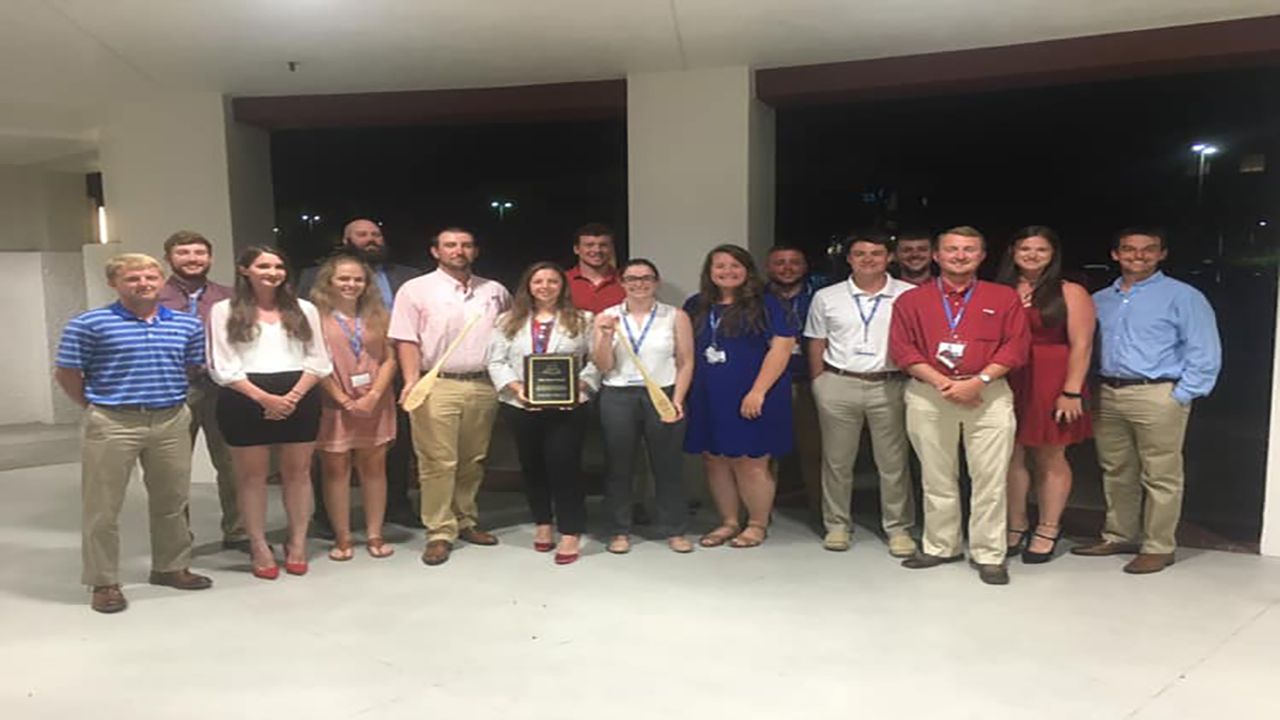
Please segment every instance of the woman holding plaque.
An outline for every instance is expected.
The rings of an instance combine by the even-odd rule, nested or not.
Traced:
[[[389,318],[371,268],[355,256],[341,255],[326,260],[318,270],[310,298],[321,312],[322,336],[333,360],[334,372],[320,383],[325,391],[317,446],[322,464],[324,503],[336,540],[328,555],[331,560],[346,561],[354,558],[350,516],[350,478],[353,465],[358,473],[364,509],[368,553],[376,559],[391,556],[394,549],[383,540],[382,531],[387,501],[386,457],[388,449],[396,434],[395,400],[392,388],[397,362],[386,336]]]
[[[232,297],[215,303],[210,310],[208,339],[209,375],[221,387],[217,407],[217,423],[230,447],[237,478],[237,501],[249,541],[253,576],[270,581],[279,576],[279,566],[265,538],[267,480],[271,447],[277,447],[289,538],[285,546],[285,570],[291,575],[307,573],[306,535],[312,506],[310,467],[320,422],[321,402],[317,385],[333,368],[322,339],[318,309],[311,303],[297,298],[288,282],[287,260],[281,251],[266,247],[249,247],[238,256],[236,281]]]
[[[656,265],[645,259],[632,259],[623,266],[620,277],[626,294],[624,302],[603,311],[596,318],[593,358],[602,375],[599,405],[606,455],[609,459],[605,488],[610,538],[607,551],[619,554],[629,552],[632,515],[631,487],[637,443],[642,437],[653,474],[657,507],[656,525],[672,550],[683,554],[694,550],[686,536],[687,494],[682,471],[681,447],[684,430],[683,403],[693,376],[693,334],[689,317],[683,310],[657,301],[655,294],[660,279]],[[651,393],[659,393],[670,400],[661,414]]]
[[[528,268],[521,277],[511,310],[496,318],[497,328],[489,348],[489,372],[502,404],[500,411],[515,440],[525,482],[526,494],[535,525],[534,548],[541,552],[555,551],[555,564],[574,563],[580,556],[580,538],[586,527],[585,491],[580,468],[586,411],[582,406],[588,392],[594,392],[598,384],[598,371],[589,356],[592,336],[592,315],[574,308],[564,272],[553,262],[538,262]],[[554,531],[561,533],[557,544]]]
[[[764,542],[776,491],[769,469],[769,457],[791,452],[793,441],[789,378],[784,376],[796,338],[780,303],[766,292],[749,252],[736,245],[719,245],[708,254],[701,270],[700,292],[687,300],[683,309],[691,318],[695,341],[695,373],[685,408],[689,420],[684,444],[685,452],[701,454],[710,492],[720,517],[720,525],[700,538],[704,548],[729,544],[736,548],[756,547]],[[739,496],[747,508],[746,528],[741,525]]]

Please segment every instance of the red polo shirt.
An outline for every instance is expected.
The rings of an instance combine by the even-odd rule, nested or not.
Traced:
[[[605,309],[621,303],[625,298],[625,292],[616,273],[612,273],[597,285],[581,274],[579,267],[575,266],[566,272],[573,303],[578,309],[598,314]]]
[[[978,280],[953,337],[942,302],[948,302],[954,316],[958,315],[969,287],[940,291],[940,279],[901,294],[894,304],[889,343],[890,355],[897,366],[904,369],[917,363],[926,363],[948,376],[975,375],[992,362],[1013,369],[1026,364],[1030,346],[1030,332],[1026,316],[1017,293],[1011,287]],[[944,342],[965,343],[964,355],[953,370],[937,360],[938,345]]]

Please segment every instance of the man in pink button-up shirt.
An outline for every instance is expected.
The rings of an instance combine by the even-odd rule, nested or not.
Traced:
[[[414,447],[418,459],[422,520],[427,532],[427,544],[422,559],[428,566],[447,562],[454,542],[459,538],[477,545],[496,545],[498,538],[478,528],[476,500],[497,408],[497,396],[487,372],[486,353],[496,317],[510,305],[511,296],[500,283],[473,275],[470,271],[479,251],[472,233],[459,228],[448,228],[433,238],[430,251],[438,263],[437,270],[404,283],[396,295],[388,335],[395,341],[404,384],[401,403],[424,372],[432,368],[473,316],[481,316],[440,369],[439,379],[424,403],[410,414]]]

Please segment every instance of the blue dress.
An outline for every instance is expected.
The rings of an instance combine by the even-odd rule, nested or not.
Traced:
[[[794,337],[795,331],[786,321],[785,311],[775,297],[766,294],[764,301],[766,316],[766,330],[726,337],[722,328],[716,334],[716,344],[724,353],[725,363],[708,363],[706,352],[712,341],[713,334],[709,317],[695,327],[695,368],[692,382],[685,404],[687,423],[684,450],[689,453],[709,453],[728,457],[784,455],[792,450],[793,438],[790,376],[785,371],[766,394],[761,416],[753,421],[740,416],[740,404],[756,379],[773,336]],[[695,321],[698,295],[685,301],[684,309]]]

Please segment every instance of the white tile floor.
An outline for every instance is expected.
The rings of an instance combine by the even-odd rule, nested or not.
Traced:
[[[432,718],[900,718],[1280,718],[1280,560],[1188,550],[1168,572],[1135,578],[1119,572],[1123,559],[1061,558],[1043,567],[1012,566],[1013,584],[1004,588],[984,587],[963,564],[922,571],[901,570],[870,531],[859,530],[849,554],[826,553],[799,523],[780,518],[763,549],[717,549],[678,557],[659,542],[640,543],[629,556],[610,556],[594,541],[580,563],[561,569],[531,550],[529,525],[501,527],[498,548],[460,547],[448,565],[428,569],[418,561],[419,539],[408,540],[393,559],[330,563],[316,542],[311,575],[263,583],[248,575],[246,555],[222,551],[216,541],[216,497],[207,481],[192,490],[200,569],[215,577],[215,589],[190,594],[144,585],[147,569],[144,496],[135,482],[124,515],[123,573],[131,608],[119,616],[92,613],[78,580],[78,466],[60,465],[0,473],[0,719],[101,717],[138,719],[423,717]],[[491,518],[520,518],[518,497],[485,496]]]

